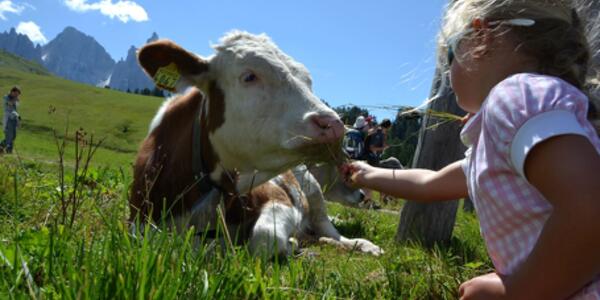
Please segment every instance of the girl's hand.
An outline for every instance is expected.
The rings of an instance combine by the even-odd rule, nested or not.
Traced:
[[[460,300],[494,299],[506,299],[506,291],[505,284],[501,277],[496,273],[490,273],[485,275],[477,277],[463,283],[459,288],[459,292]]]
[[[365,176],[369,173],[375,169],[364,162],[360,161],[355,161],[355,162],[344,164],[340,166],[339,170],[345,182],[353,186],[360,187],[364,186],[366,182]]]

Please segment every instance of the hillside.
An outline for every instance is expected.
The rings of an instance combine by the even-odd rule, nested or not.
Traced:
[[[0,58],[0,93],[4,94],[14,85],[19,85],[23,91],[21,99],[20,113],[23,119],[22,126],[18,133],[16,144],[17,152],[23,155],[46,160],[55,158],[57,154],[54,137],[54,130],[62,135],[68,126],[72,134],[75,129],[83,129],[97,140],[104,139],[103,148],[95,160],[99,163],[107,163],[113,165],[121,165],[132,160],[139,144],[147,132],[148,124],[162,101],[160,98],[129,94],[113,90],[98,88],[52,76],[40,66],[3,52]]]
[[[0,49],[0,68],[13,69],[19,70],[24,72],[36,74],[41,75],[49,75],[49,73],[44,67],[37,63],[27,60],[23,58],[10,53]],[[0,75],[3,79],[9,73],[2,72]]]

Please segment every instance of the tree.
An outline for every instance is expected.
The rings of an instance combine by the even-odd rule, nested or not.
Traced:
[[[392,126],[388,134],[387,144],[391,146],[384,152],[383,159],[392,156],[400,160],[401,163],[406,166],[411,162],[418,142],[418,135],[421,124],[422,115],[420,111],[414,111],[413,107],[404,106],[404,107],[399,108],[398,113],[392,124]]]
[[[461,124],[455,121],[451,122],[434,116],[429,112],[446,112],[462,116],[466,113],[460,109],[456,103],[454,94],[449,86],[446,65],[438,62],[430,96],[436,99],[430,103],[422,123],[419,135],[419,139],[413,162],[413,167],[438,170],[449,164],[464,157],[465,147],[461,142],[459,136]],[[425,204],[412,201],[407,201],[402,210],[396,238],[399,241],[416,240],[422,242],[425,246],[430,247],[437,243],[445,243],[450,241],[455,221],[458,204],[457,200],[430,204]]]
[[[158,97],[165,97],[163,90],[156,87],[155,86],[151,93],[153,96]]]
[[[344,124],[348,125],[352,125],[355,121],[358,116],[365,116],[365,117],[369,115],[369,111],[367,109],[361,108],[357,106],[341,106],[335,108],[336,113],[340,116]]]

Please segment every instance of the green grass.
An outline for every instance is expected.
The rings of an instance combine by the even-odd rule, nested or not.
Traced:
[[[128,189],[131,182],[131,163],[138,145],[146,133],[148,124],[161,99],[127,94],[83,85],[39,73],[30,73],[27,68],[7,68],[0,64],[0,89],[7,91],[15,83],[23,88],[21,112],[24,120],[16,141],[18,155],[0,156],[0,299],[44,298],[91,299],[326,299],[344,298],[365,299],[455,299],[459,283],[490,270],[491,266],[481,239],[476,218],[470,214],[459,213],[453,239],[450,245],[429,250],[414,244],[400,244],[393,242],[399,215],[343,207],[335,204],[328,205],[330,215],[336,216],[336,226],[345,236],[366,238],[380,246],[387,252],[380,258],[319,244],[310,245],[304,255],[280,261],[265,260],[251,256],[243,246],[237,246],[235,256],[218,244],[194,244],[190,233],[174,234],[166,230],[158,232],[143,227],[144,234],[132,234],[126,222]],[[82,204],[75,215],[73,226],[61,224],[59,165],[54,131],[58,132],[60,141],[68,120],[71,133],[82,126],[89,135],[105,139],[86,175],[73,176],[73,143],[68,144],[65,156],[67,169],[64,189],[67,193],[74,190],[76,180],[80,185],[79,198]],[[385,206],[396,211],[402,207],[402,200]]]
[[[13,68],[4,67],[0,63],[0,91],[7,91],[15,84],[19,85],[23,92],[19,109],[22,119],[22,127],[17,132],[16,149],[21,155],[39,159],[54,159],[56,152],[54,140],[54,131],[61,137],[69,127],[70,139],[76,130],[82,129],[97,140],[103,139],[102,147],[95,161],[96,164],[119,166],[130,164],[141,141],[147,133],[149,123],[161,103],[161,98],[137,95],[101,88],[97,88],[47,75],[30,73]]]
[[[37,63],[33,62],[12,54],[0,49],[0,67],[4,68],[8,68],[18,70],[29,73],[35,74],[48,75],[49,73],[45,68]]]
[[[237,246],[235,255],[217,245],[213,249],[204,244],[195,248],[191,234],[172,234],[167,231],[155,232],[145,227],[144,239],[132,234],[125,223],[129,177],[122,172],[109,168],[93,170],[85,181],[84,201],[73,228],[59,224],[57,192],[58,182],[55,167],[6,157],[0,164],[0,298],[101,298],[178,299],[283,298],[430,299],[454,299],[460,282],[490,269],[490,263],[483,248],[476,219],[472,215],[460,213],[453,241],[450,245],[429,250],[414,244],[398,244],[393,241],[398,215],[348,208],[335,204],[329,204],[329,214],[337,217],[336,226],[345,236],[366,238],[383,247],[386,253],[378,258],[360,253],[339,250],[328,245],[312,244],[302,256],[281,261],[264,260],[250,256],[244,246]]]

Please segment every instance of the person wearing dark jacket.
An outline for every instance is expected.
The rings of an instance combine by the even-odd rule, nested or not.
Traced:
[[[14,141],[16,138],[17,129],[19,122],[21,118],[17,111],[17,108],[19,104],[19,97],[21,93],[19,87],[15,86],[10,90],[9,94],[4,97],[3,102],[4,111],[3,120],[2,124],[3,124],[4,139],[0,143],[0,148],[4,149],[5,153],[12,153],[14,146]]]
[[[379,126],[376,127],[367,137],[365,143],[367,151],[367,161],[370,165],[375,166],[386,168],[393,168],[402,169],[403,167],[399,161],[399,160],[393,157],[384,160],[380,159],[384,151],[384,150],[388,148],[387,141],[387,131],[391,128],[392,124],[389,119],[384,119]]]

